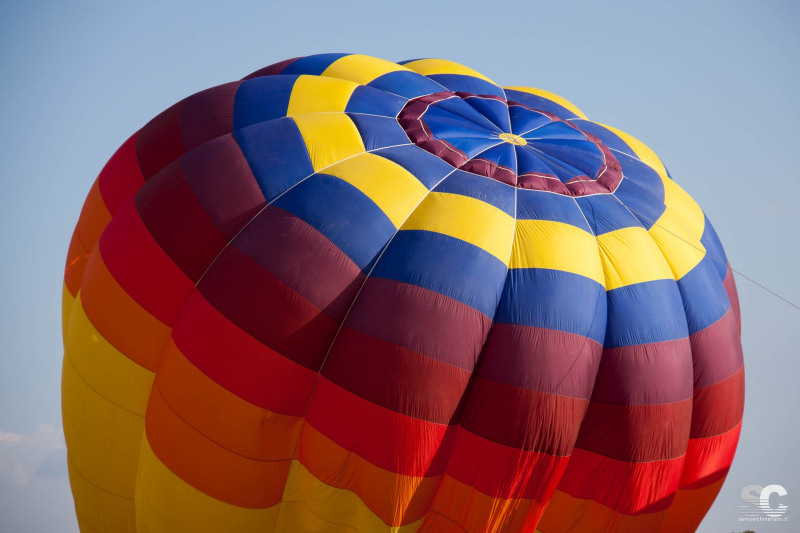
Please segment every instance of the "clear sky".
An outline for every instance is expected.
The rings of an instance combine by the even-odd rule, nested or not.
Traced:
[[[91,182],[118,145],[160,111],[189,94],[242,76],[281,59],[320,52],[358,52],[393,60],[438,56],[464,63],[504,85],[528,85],[553,91],[576,103],[591,119],[618,127],[642,139],[659,154],[676,180],[698,201],[716,227],[733,267],[796,303],[800,302],[800,253],[796,199],[800,194],[797,132],[800,127],[800,4],[793,1],[552,2],[296,1],[259,1],[230,4],[219,2],[3,2],[0,11],[0,181],[3,199],[0,211],[0,243],[5,251],[0,266],[0,532],[77,532],[67,480],[60,417],[60,378],[61,366],[60,299],[64,260],[71,233]],[[738,276],[742,307],[747,395],[742,436],[730,476],[700,531],[800,531],[800,357],[800,312]],[[737,523],[744,486],[778,484],[787,488],[788,524]]]

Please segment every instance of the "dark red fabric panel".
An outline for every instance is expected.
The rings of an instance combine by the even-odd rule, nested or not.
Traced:
[[[232,244],[224,250],[198,284],[198,288],[205,298],[224,315],[248,333],[266,345],[294,361],[314,370],[319,369],[338,328],[338,323],[326,315],[317,307],[301,296]]]
[[[233,132],[233,105],[236,92],[241,82],[231,82],[199,92],[185,99],[182,106],[180,120],[181,135],[187,152],[202,144],[219,136]]]
[[[723,284],[727,292],[736,321],[739,326],[739,330],[741,331],[741,318],[739,298],[733,273],[730,265],[728,265],[726,276],[723,282]]]
[[[693,413],[691,432],[691,438],[705,438],[715,436],[729,431],[740,423],[743,417],[745,384],[743,367],[732,376],[722,381],[709,386],[698,389],[694,392]]]
[[[470,378],[471,372],[415,352],[372,336],[345,327],[340,332],[322,369],[323,375],[340,386],[374,403],[405,415],[440,424],[454,423],[458,417],[457,409]]]
[[[672,403],[692,398],[693,382],[693,371],[691,347],[688,338],[676,340],[607,349],[603,351],[596,382],[591,400],[598,402],[634,405]]]
[[[184,144],[182,138],[180,122],[181,109],[183,100],[168,108],[150,121],[139,131],[136,141],[136,153],[138,162],[145,180],[148,180],[168,165],[180,157],[185,151]]]
[[[173,338],[176,345],[187,359],[218,384],[251,403],[277,413],[301,417],[304,413],[317,373],[286,358],[249,335],[225,317],[200,295],[199,291],[193,291],[188,298],[184,309],[173,331]]]
[[[227,240],[231,240],[267,203],[255,179],[245,158],[231,134],[218,137],[181,157],[181,167],[187,181],[205,210]]]
[[[493,325],[486,342],[486,346],[475,373],[487,379],[526,389],[586,399],[591,397],[601,353],[602,346],[594,340],[579,335],[556,330],[522,325],[497,323]]]
[[[595,501],[621,513],[630,515],[656,512],[669,508],[679,484],[685,456],[663,461],[635,462],[621,461],[576,448],[571,457],[567,468],[559,484],[558,489],[573,497]]]
[[[98,184],[104,203],[112,216],[125,202],[129,200],[144,183],[143,177],[136,156],[137,132],[125,141],[104,166],[98,177]]]
[[[300,59],[304,56],[297,57],[281,61],[258,70],[242,79],[245,80],[258,77],[276,75],[281,73],[289,65],[298,59]]]
[[[355,453],[367,461],[390,472],[421,477],[441,475],[445,469],[457,426],[437,424],[409,417],[377,405],[345,390],[322,376],[316,384],[306,420],[316,429],[342,447]]]
[[[135,198],[138,211],[144,223],[155,239],[173,261],[196,283],[208,266],[225,246],[227,241],[210,218],[187,182],[178,162],[174,162],[161,172],[158,177],[149,181],[140,189]]]
[[[353,261],[324,235],[302,219],[280,208],[269,206],[256,216],[236,239],[236,246],[283,282],[335,320],[341,322],[364,281],[365,275]]]
[[[131,200],[120,208],[103,233],[99,241],[99,248],[104,261],[110,272],[123,289],[148,312],[167,325],[173,325],[186,299],[194,284],[167,255],[154,239],[143,223]]]
[[[366,283],[345,324],[349,328],[355,329],[436,359],[472,371],[491,325],[490,319],[472,307],[438,293],[415,285],[387,279],[369,278]]]
[[[514,448],[547,453],[553,455],[569,455],[576,441],[581,423],[587,408],[588,400],[557,395],[516,387],[474,376],[462,417],[461,426],[482,437]]]
[[[690,432],[692,412],[692,399],[667,404],[651,405],[626,405],[591,402],[582,423],[576,446],[578,448],[623,461],[643,462],[668,460],[683,456],[686,452]]]
[[[693,357],[694,371],[694,388],[697,389],[717,383],[729,377],[739,370],[743,364],[743,356],[737,317],[731,307],[720,320],[708,327],[690,336]]]
[[[499,498],[524,498],[533,499],[539,502],[547,502],[552,495],[569,461],[569,457],[517,449],[497,443],[474,434],[463,428],[459,428],[447,468],[447,474],[489,496]]]

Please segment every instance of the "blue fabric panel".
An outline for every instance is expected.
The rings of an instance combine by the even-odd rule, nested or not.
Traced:
[[[550,118],[540,113],[537,113],[520,106],[511,106],[508,108],[511,121],[511,132],[516,134],[522,136],[532,133],[546,125],[551,123]]]
[[[474,97],[465,99],[468,104],[477,110],[481,114],[487,118],[504,132],[510,132],[511,128],[508,108],[505,103],[493,99],[489,99]]]
[[[525,139],[546,139],[573,140],[577,141],[588,142],[584,134],[580,131],[572,127],[566,122],[558,121],[545,124],[530,135],[525,135]]]
[[[522,189],[517,189],[517,220],[544,220],[560,222],[572,225],[591,233],[592,231],[581,210],[576,203],[574,198],[545,191]]]
[[[539,166],[543,165],[546,168],[545,173],[558,177],[562,182],[566,182],[575,177],[586,175],[583,171],[538,149],[531,141],[526,145],[521,147],[521,151],[526,153],[523,160],[525,162],[520,161],[520,166],[524,166],[527,168],[537,168],[526,156],[529,155],[540,160],[536,165]]]
[[[690,335],[702,330],[718,321],[730,308],[730,301],[724,286],[720,281],[714,262],[710,257],[706,256],[703,260],[677,282],[682,298]]]
[[[651,201],[658,203],[663,203],[665,197],[664,184],[659,174],[648,165],[635,158],[625,155],[617,153],[615,155],[620,164],[623,174],[627,180],[632,180],[642,187],[651,197]]]
[[[442,92],[444,88],[426,77],[414,72],[406,71],[396,71],[382,75],[370,82],[367,86],[382,90],[405,98],[412,99],[420,96]]]
[[[495,319],[497,323],[515,324],[552,329],[572,333],[590,338],[602,344],[604,340],[606,325],[606,299],[604,287],[589,278],[575,274],[558,270],[531,268],[531,269],[509,269],[507,280]]]
[[[430,190],[446,176],[454,171],[454,168],[436,156],[414,145],[408,145],[379,150],[374,153],[388,159],[396,163],[418,178],[423,185]]]
[[[490,178],[462,171],[458,169],[434,188],[434,192],[453,193],[474,198],[494,206],[511,216],[515,217],[515,188]]]
[[[552,101],[539,96],[521,91],[506,89],[505,92],[509,101],[514,101],[525,105],[533,109],[539,109],[554,114],[564,120],[578,118],[573,112],[562,106]]]
[[[573,139],[547,138],[528,141],[528,145],[543,152],[558,161],[559,166],[568,169],[576,169],[580,174],[595,178],[603,162],[603,156],[598,147],[581,136],[581,140]]]
[[[501,88],[493,84],[476,77],[458,74],[435,74],[426,76],[453,92],[465,92],[478,95],[494,95],[506,99],[505,94]]]
[[[649,230],[658,219],[664,212],[666,207],[663,203],[663,189],[660,203],[642,184],[629,179],[623,179],[613,194],[625,204],[645,229]]]
[[[626,286],[607,291],[608,315],[607,333],[604,346],[608,348],[660,342],[688,337],[689,332],[680,292],[675,280],[656,280]]]
[[[294,121],[290,118],[280,118],[233,131],[234,135],[265,197],[268,202],[314,172],[304,141]],[[265,145],[271,148],[265,151]]]
[[[245,81],[240,85],[235,95],[233,111],[233,130],[239,129],[257,123],[286,116],[292,89],[295,82],[299,76],[295,75],[277,75],[273,76],[260,77]]]
[[[399,231],[377,263],[372,276],[413,284],[442,294],[472,307],[492,318],[498,303],[506,276],[506,267],[500,260],[478,247],[450,236],[433,232],[413,230]]]
[[[361,268],[366,269],[395,232],[395,227],[381,209],[359,190],[348,183],[335,177],[324,174],[317,174],[302,182],[277,200],[274,205],[292,213],[305,221],[323,234]]]
[[[574,198],[592,228],[594,235],[601,235],[613,231],[629,227],[640,227],[641,225],[631,212],[612,195],[603,194],[578,197]]]
[[[366,86],[358,86],[351,96],[345,111],[349,113],[358,113],[391,117],[396,117],[407,101],[402,98],[374,88]]]
[[[463,99],[453,95],[452,97],[439,101],[431,106],[431,110],[434,109],[447,112],[458,117],[460,117],[478,126],[479,131],[484,131],[486,134],[497,133],[508,130],[502,130],[474,107],[470,105]],[[463,124],[463,120],[455,122]],[[467,130],[472,125],[466,125]]]
[[[340,53],[326,53],[307,56],[294,61],[283,70],[281,74],[297,74],[320,75],[333,63],[337,60],[352,54]]]
[[[410,140],[402,128],[394,118],[380,117],[369,115],[348,114],[349,118],[353,121],[357,128],[367,151],[373,151],[381,148],[405,144],[409,144]]]
[[[721,280],[724,280],[727,274],[727,269],[728,261],[726,255],[719,239],[713,227],[708,218],[704,214],[705,223],[704,232],[701,238],[701,242],[705,248]]]
[[[493,139],[489,138],[465,137],[460,137],[459,136],[443,138],[453,146],[466,154],[468,158],[472,158],[491,147],[502,143],[504,142],[497,138]]]
[[[468,120],[463,117],[451,112],[452,110],[439,105],[429,106],[422,118],[436,138],[445,138],[463,136],[475,136],[487,138],[491,135],[501,133],[489,121],[485,121],[485,125]]]
[[[499,165],[510,169],[516,173],[517,171],[517,158],[515,152],[515,145],[504,142],[491,148],[477,155],[478,158],[493,162]]]
[[[577,119],[570,121],[581,129],[596,136],[607,146],[613,150],[618,151],[633,157],[637,157],[635,153],[618,135],[604,127],[594,122],[582,119]]]
[[[515,148],[517,157],[518,175],[531,173],[544,174],[552,176],[558,176],[563,182],[572,177],[572,175],[564,171],[555,165],[553,165],[538,152],[526,146],[516,146]]]

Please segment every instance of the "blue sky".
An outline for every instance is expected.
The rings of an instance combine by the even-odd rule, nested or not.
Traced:
[[[0,110],[0,175],[4,201],[0,216],[0,243],[5,251],[0,267],[0,531],[78,531],[72,513],[60,430],[60,295],[65,254],[82,202],[96,174],[121,142],[158,112],[191,93],[241,77],[280,59],[321,52],[355,52],[396,60],[436,56],[464,63],[504,85],[527,85],[551,90],[573,101],[592,119],[618,127],[642,139],[661,156],[675,179],[698,201],[714,224],[734,267],[796,303],[800,301],[800,256],[795,199],[800,195],[796,132],[800,126],[797,90],[800,82],[800,8],[796,2],[521,2],[320,2],[241,2],[231,6],[207,2],[5,2],[0,9]],[[742,531],[749,525],[737,522],[741,490],[747,485],[783,484],[787,491],[789,524],[756,524],[759,532],[788,531],[800,521],[800,462],[796,455],[800,434],[796,413],[800,404],[798,335],[800,312],[739,277],[748,391],[740,446],[730,476],[701,531]]]

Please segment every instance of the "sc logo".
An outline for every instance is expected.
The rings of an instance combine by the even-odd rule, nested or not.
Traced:
[[[749,505],[744,506],[740,506],[741,514],[747,517],[756,517],[762,514],[772,518],[778,518],[784,515],[788,506],[777,501],[775,507],[770,503],[770,497],[774,495],[778,497],[782,497],[787,495],[787,490],[782,486],[777,484],[774,484],[763,487],[758,485],[751,485],[744,487],[741,493],[742,500]]]

